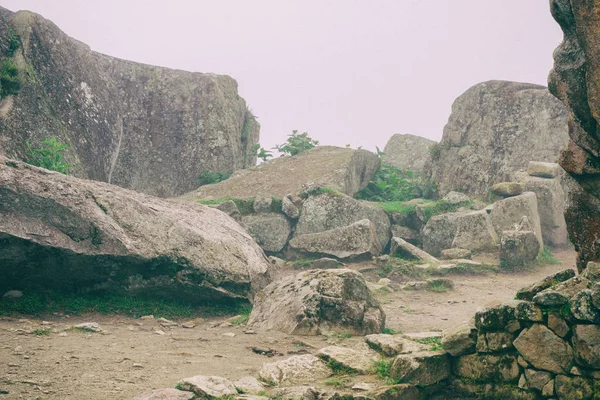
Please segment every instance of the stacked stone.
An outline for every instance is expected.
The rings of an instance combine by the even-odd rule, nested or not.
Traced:
[[[443,348],[450,354],[454,377],[450,386],[450,393],[466,396],[523,399],[600,399],[600,264],[591,262],[583,274],[576,276],[573,270],[562,271],[519,291],[514,302],[501,304],[478,311],[471,323],[444,332],[442,340]]]

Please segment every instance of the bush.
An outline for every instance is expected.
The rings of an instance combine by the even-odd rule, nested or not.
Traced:
[[[72,168],[72,165],[66,162],[64,156],[64,152],[70,149],[70,146],[61,142],[56,137],[52,137],[41,142],[39,147],[33,148],[28,140],[26,143],[28,150],[27,154],[28,160],[26,161],[30,164],[50,170],[56,171],[64,174],[68,174],[70,168]]]
[[[200,186],[217,183],[223,181],[227,179],[232,175],[232,171],[226,172],[213,172],[206,170],[204,170],[197,179],[197,181]]]
[[[8,28],[9,42],[9,47],[7,53],[9,57],[13,56],[16,51],[20,46],[20,41],[19,37],[16,33],[11,27],[9,30]]]
[[[269,151],[261,147],[257,152],[257,158],[261,159],[265,162],[268,161],[269,158],[272,158],[272,152]]]
[[[282,153],[291,155],[292,156],[313,148],[319,144],[319,142],[310,138],[307,132],[300,134],[299,135],[297,130],[293,130],[293,133],[289,135],[287,140],[284,144],[280,145],[276,145],[273,149],[275,149]]]
[[[11,59],[5,58],[2,62],[0,69],[0,97],[4,97],[10,95],[15,95],[19,93],[21,86],[20,78],[19,78],[17,66],[13,63]]]
[[[440,143],[435,143],[428,147],[428,149],[429,153],[433,161],[435,161],[439,160],[441,153],[442,147]]]
[[[420,177],[416,176],[410,171],[403,170],[390,166],[382,165],[373,178],[368,184],[366,188],[355,195],[359,199],[380,202],[398,201],[402,202],[417,198],[434,198],[436,187],[434,183]]]

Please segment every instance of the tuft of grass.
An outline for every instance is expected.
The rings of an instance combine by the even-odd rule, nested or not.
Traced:
[[[336,388],[337,389],[342,389],[348,386],[351,382],[351,378],[347,376],[335,376],[330,379],[324,382],[325,385],[332,386]]]
[[[240,315],[236,318],[231,321],[232,326],[233,325],[243,325],[247,323],[252,310],[252,306],[245,306],[240,308]]]
[[[388,213],[396,213],[405,215],[410,213],[414,211],[417,205],[418,204],[404,204],[407,202],[401,201],[392,201],[388,202],[377,202],[373,204],[382,209]]]
[[[204,169],[197,179],[197,183],[201,186],[211,184],[217,183],[228,179],[232,175],[232,171],[222,172],[214,172]]]
[[[383,359],[376,361],[373,362],[374,366],[373,369],[376,374],[382,379],[386,379],[390,377],[391,366],[393,362],[393,360],[389,359]]]
[[[414,339],[414,342],[415,341],[422,344],[431,345],[430,350],[432,351],[436,351],[441,350],[443,349],[440,337],[427,337],[429,338],[418,339]]]
[[[544,265],[556,265],[561,264],[561,261],[555,258],[552,253],[550,248],[545,246],[544,247],[541,252],[538,256],[535,261],[535,264],[539,266]]]
[[[426,222],[435,215],[453,212],[457,210],[462,207],[472,207],[472,201],[467,201],[454,204],[445,200],[438,200],[430,203],[426,203],[423,207],[423,212]]]
[[[46,336],[50,335],[51,331],[50,329],[46,328],[39,328],[35,330],[31,333],[37,336]]]
[[[217,205],[230,200],[234,202],[242,215],[247,215],[253,213],[254,203],[254,199],[240,199],[233,197],[225,197],[212,200],[198,200],[197,203],[205,205]]]
[[[429,282],[427,285],[427,289],[428,291],[441,293],[442,292],[447,292],[449,289],[441,282]]]
[[[330,359],[327,363],[326,365],[332,370],[334,374],[339,375],[352,375],[356,373],[354,369],[347,367],[340,363],[332,359]]]
[[[344,195],[337,190],[330,187],[315,187],[315,188],[308,191],[302,196],[305,198],[310,196],[314,196],[322,194],[327,194],[333,197],[343,197]]]
[[[388,334],[393,335],[402,333],[401,331],[397,331],[391,328],[387,328],[387,327],[382,330],[383,335],[384,334]]]
[[[243,313],[247,305],[210,304],[193,307],[182,302],[120,295],[100,295],[54,292],[36,293],[30,292],[18,301],[9,301],[0,298],[0,315],[27,315],[38,316],[49,315],[56,312],[71,315],[78,315],[90,313],[111,314],[116,314],[134,317],[140,317],[144,315],[153,315],[170,319],[175,318],[188,318],[198,316],[223,316]]]
[[[310,267],[311,264],[313,263],[314,259],[304,258],[300,258],[302,259],[298,259],[292,262],[292,268],[296,269],[300,269]]]
[[[334,333],[330,335],[332,337],[342,339],[352,338],[354,335],[347,333]]]

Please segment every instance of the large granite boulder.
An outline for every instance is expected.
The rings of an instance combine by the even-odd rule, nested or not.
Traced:
[[[288,219],[281,213],[268,213],[250,214],[241,218],[247,229],[248,233],[252,236],[265,252],[280,252],[287,243],[292,231],[291,225]]]
[[[310,270],[286,277],[270,284],[257,297],[247,325],[256,329],[279,330],[290,334],[313,335],[328,333],[346,333],[362,335],[381,332],[385,324],[385,315],[379,304],[372,295],[360,273],[347,269],[338,269],[334,270]]]
[[[564,40],[554,52],[554,66],[549,76],[549,90],[565,104],[569,111],[568,129],[570,138],[567,147],[562,153],[559,164],[574,179],[569,191],[565,216],[570,239],[578,253],[577,267],[581,272],[589,261],[600,260],[600,242],[596,241],[600,233],[600,138],[598,132],[598,124],[600,120],[600,47],[596,45],[600,39],[600,0],[583,1],[551,0],[551,13],[563,30]]]
[[[368,204],[339,193],[326,192],[318,195],[312,196],[303,202],[302,212],[296,226],[295,237],[303,235],[321,232],[350,225],[364,219],[368,219],[374,224],[381,249],[385,249],[391,237],[391,226],[389,217],[383,209]]]
[[[229,179],[216,184],[202,186],[197,190],[184,195],[183,199],[195,199],[232,197],[241,198],[253,198],[260,194],[280,198],[292,193],[301,193],[304,184],[311,183],[315,186],[328,187],[350,196],[363,189],[372,178],[379,167],[380,161],[377,155],[365,150],[357,150],[327,146],[320,146],[293,156],[280,157],[251,168],[235,172]]]
[[[513,180],[513,175],[517,170],[525,169],[530,160],[555,162],[558,157],[560,148],[567,143],[567,112],[564,106],[551,95],[545,87],[532,84],[502,81],[487,81],[471,87],[454,102],[449,120],[444,129],[442,140],[432,151],[431,163],[427,168],[429,177],[439,183],[439,191],[442,195],[452,190],[457,190],[473,195],[486,196],[489,187],[496,183]]]
[[[384,154],[382,157],[382,163],[387,165],[418,174],[422,174],[427,160],[429,156],[429,147],[437,142],[419,136],[408,134],[394,134],[388,141],[384,149]]]
[[[46,170],[0,156],[0,292],[12,289],[71,291],[87,291],[94,290],[180,299],[192,303],[223,300],[244,300],[269,283],[270,265],[263,252],[246,232],[231,218],[219,210],[196,204],[181,204],[153,197],[104,183],[79,179]]]
[[[495,251],[499,242],[498,236],[491,222],[490,217],[484,209],[479,211],[474,211],[450,213],[437,215],[432,217],[423,228],[421,233],[423,242],[423,248],[426,252],[435,256],[440,256],[442,250],[453,248],[460,248],[475,251]]]
[[[500,237],[504,231],[511,231],[516,229],[524,231],[530,230],[534,232],[540,246],[540,252],[543,248],[543,242],[540,219],[536,194],[532,192],[526,192],[520,195],[503,199],[494,203],[493,208],[490,214],[492,225]],[[524,222],[525,216],[527,226],[523,226]]]
[[[68,36],[50,21],[29,11],[12,12],[0,7],[0,58],[7,56],[18,66],[21,89],[17,95],[10,95],[0,100],[0,154],[17,159],[26,159],[28,141],[35,147],[51,135],[71,146],[65,157],[74,166],[72,173],[78,177],[102,181],[161,197],[180,195],[197,187],[197,179],[203,171],[225,172],[253,166],[257,160],[253,148],[259,138],[259,125],[238,93],[236,81],[228,76],[181,71],[122,60],[92,51],[89,46]],[[9,28],[20,38],[20,47],[11,57],[8,51]]]

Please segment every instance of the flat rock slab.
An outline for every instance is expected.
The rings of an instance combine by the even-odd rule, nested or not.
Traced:
[[[268,382],[273,382],[279,385],[290,385],[301,384],[327,378],[332,372],[319,357],[311,355],[300,355],[272,363],[267,363],[263,364],[259,372],[259,377]]]
[[[416,385],[429,386],[444,380],[450,376],[450,360],[446,353],[442,352],[422,352],[405,355],[398,355],[394,360],[390,369],[390,377],[398,381]]]
[[[365,336],[365,341],[369,346],[387,357],[393,357],[399,354],[408,354],[414,352],[423,351],[427,349],[427,346],[404,338],[400,335],[378,334],[374,334]]]
[[[195,376],[190,378],[186,378],[180,381],[177,386],[183,390],[192,392],[204,399],[218,399],[230,395],[237,395],[238,393],[233,383],[226,379],[218,376]]]
[[[142,394],[133,398],[132,400],[191,400],[195,397],[194,393],[187,391],[182,391],[177,389],[171,388],[165,388],[163,389],[158,389],[148,393]]]
[[[336,346],[329,346],[320,350],[319,351],[318,356],[327,362],[332,362],[337,366],[361,374],[367,373],[373,369],[375,361],[379,360],[379,356],[366,345],[358,349]]]

